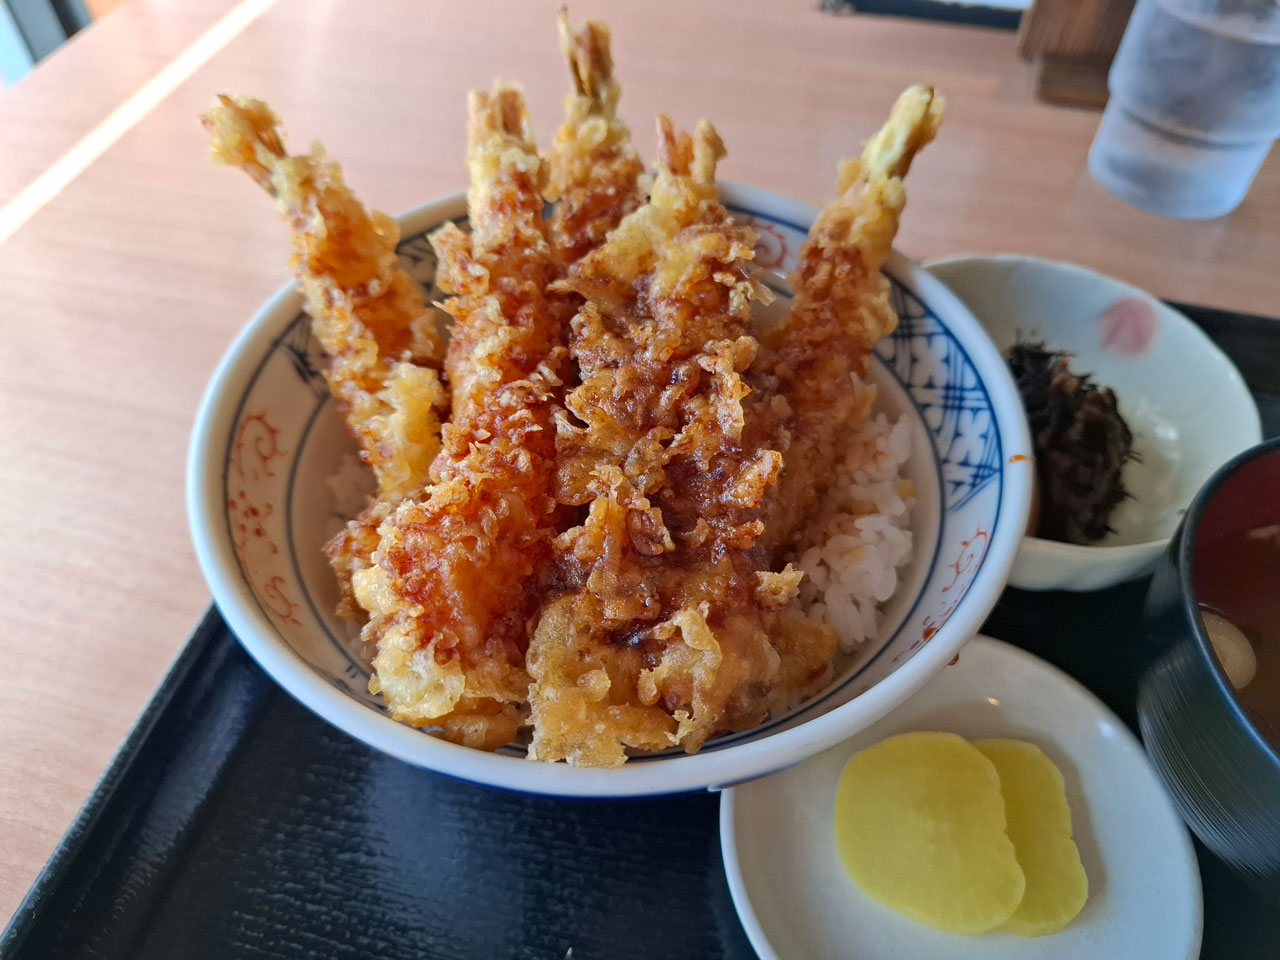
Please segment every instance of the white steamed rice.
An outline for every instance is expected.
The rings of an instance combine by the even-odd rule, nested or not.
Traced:
[[[355,454],[347,453],[342,456],[337,471],[325,478],[332,494],[332,512],[343,521],[356,517],[364,508],[368,498],[375,488],[375,482],[372,472]]]
[[[899,584],[899,568],[912,558],[912,533],[908,525],[915,487],[901,475],[911,450],[911,419],[905,416],[892,423],[881,413],[857,430],[836,467],[819,509],[800,542],[813,545],[801,551],[795,564],[806,573],[799,598],[810,614],[831,624],[839,634],[842,652],[849,653],[869,638],[877,637],[879,606],[891,597]]]

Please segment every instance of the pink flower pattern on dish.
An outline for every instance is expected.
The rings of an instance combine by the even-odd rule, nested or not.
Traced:
[[[1155,336],[1158,325],[1158,317],[1152,304],[1144,298],[1128,296],[1116,300],[1100,314],[1097,321],[1100,345],[1104,351],[1132,356],[1139,356],[1148,349]]]
[[[237,428],[228,465],[229,479],[234,479],[234,492],[228,498],[229,519],[237,556],[245,579],[263,606],[282,622],[295,626],[303,625],[294,614],[300,605],[290,598],[285,588],[286,579],[275,567],[284,561],[280,549],[269,531],[269,521],[276,515],[275,504],[261,495],[268,481],[276,476],[271,463],[287,458],[280,444],[281,431],[272,425],[266,411],[245,414]]]

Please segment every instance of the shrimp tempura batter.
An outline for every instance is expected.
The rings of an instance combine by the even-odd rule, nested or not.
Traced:
[[[644,201],[641,183],[643,164],[632,145],[628,128],[615,112],[621,89],[613,75],[609,30],[603,23],[588,20],[577,34],[571,31],[566,10],[561,10],[559,23],[561,48],[573,74],[575,89],[566,99],[566,118],[557,133],[549,157],[550,172],[546,193],[547,199],[558,202],[551,219],[551,238],[564,263],[572,263],[604,241],[607,234]]]
[[[795,295],[784,325],[766,342],[774,350],[766,361],[762,378],[770,381],[766,391],[785,400],[783,426],[790,436],[784,466],[768,512],[766,541],[771,549],[788,547],[820,495],[844,434],[867,419],[875,391],[864,383],[875,342],[895,329],[898,320],[889,302],[889,285],[881,270],[889,255],[906,199],[902,179],[916,153],[934,138],[942,118],[944,101],[928,87],[916,85],[901,93],[882,129],[865,144],[861,157],[844,161],[839,168],[838,198],[826,205],[813,224],[790,279]]]
[[[838,642],[833,628],[805,614],[797,600],[802,574],[784,561],[805,544],[824,542],[817,509],[847,439],[868,417],[875,391],[865,383],[874,343],[897,325],[882,273],[905,201],[902,180],[914,156],[936,134],[944,106],[929,87],[909,87],[860,156],[841,165],[838,197],[817,217],[791,279],[795,294],[787,320],[756,342],[751,305],[770,297],[753,265],[755,236],[720,204],[714,175],[724,145],[706,120],[690,138],[659,117],[659,170],[645,204],[643,167],[619,118],[607,27],[590,21],[575,35],[561,14],[561,39],[576,85],[548,160],[538,158],[520,90],[501,83],[469,101],[470,235],[450,223],[432,235],[453,332],[445,352],[429,309],[397,261],[395,222],[360,205],[318,145],[305,157],[285,154],[275,116],[259,101],[221,97],[204,119],[217,162],[241,166],[275,197],[293,233],[294,259],[317,337],[331,358],[325,378],[378,483],[365,512],[328,546],[349,614],[368,613],[362,639],[377,648],[370,687],[402,723],[439,726],[451,741],[492,751],[531,725],[530,759],[610,766],[623,763],[629,749],[700,748],[712,735],[749,728],[816,693],[830,681]],[[544,196],[558,203],[544,223]]]
[[[755,544],[764,527],[754,515],[782,465],[778,450],[744,445],[743,373],[756,355],[756,342],[749,334],[751,301],[768,296],[751,267],[755,236],[735,223],[718,200],[713,171],[724,148],[710,123],[701,122],[695,138],[675,135],[667,118],[660,118],[660,169],[650,202],[625,219],[602,246],[578,262],[559,286],[587,298],[574,320],[570,348],[582,376],[557,424],[560,460],[555,495],[565,505],[589,508],[585,521],[558,537],[555,581],[569,591],[543,609],[528,650],[533,758],[596,765],[620,764],[626,747],[653,749],[679,744],[692,753],[715,731],[747,728],[827,676],[837,642],[831,629],[784,612],[796,595],[799,572],[769,573]],[[772,633],[793,660],[785,672]]]
[[[539,573],[550,557],[557,507],[549,491],[556,456],[552,414],[568,360],[562,336],[572,309],[564,295],[548,290],[559,272],[542,217],[543,166],[534,149],[523,97],[517,88],[498,84],[492,94],[473,93],[470,102],[469,145],[471,237],[450,223],[431,237],[441,259],[440,286],[456,295],[443,305],[454,321],[445,367],[452,391],[452,420],[443,429],[443,447],[431,469],[433,482],[422,499],[403,502],[381,525],[374,566],[355,576],[356,597],[370,615],[363,639],[378,644],[370,690],[381,693],[394,718],[415,725],[441,725],[449,740],[494,750],[515,736],[530,683],[524,668],[526,622],[538,601]]]
[[[294,250],[292,264],[301,281],[314,332],[329,358],[324,374],[348,428],[359,442],[361,458],[373,468],[378,486],[365,511],[328,548],[344,594],[343,612],[351,613],[350,583],[353,573],[368,563],[378,523],[397,502],[420,492],[427,482],[429,466],[440,448],[438,411],[445,403],[438,376],[442,349],[434,318],[415,285],[396,260],[399,229],[393,218],[379,212],[368,213],[344,182],[339,165],[327,159],[319,143],[309,155],[287,156],[276,116],[264,103],[253,99],[221,96],[201,121],[211,134],[211,155],[218,164],[240,166],[275,198],[281,213],[290,226]]]

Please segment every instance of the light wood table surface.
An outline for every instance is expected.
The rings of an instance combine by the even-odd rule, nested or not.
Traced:
[[[242,175],[212,168],[196,116],[216,91],[251,92],[275,106],[300,143],[322,137],[367,202],[392,212],[463,188],[464,94],[500,75],[524,82],[543,142],[558,122],[567,76],[557,53],[552,3],[275,0],[129,0],[0,96],[0,224],[12,233],[0,243],[0,560],[0,656],[7,669],[0,691],[0,919],[9,917],[209,601],[188,542],[183,496],[184,454],[197,399],[219,356],[256,307],[286,280],[284,230],[264,198]],[[658,109],[687,125],[703,114],[715,120],[730,150],[722,175],[819,203],[832,188],[836,162],[873,130],[896,93],[911,81],[931,81],[950,99],[944,131],[913,170],[900,249],[919,258],[969,251],[1019,251],[1088,263],[1167,297],[1273,315],[1280,314],[1280,157],[1273,154],[1242,208],[1220,222],[1178,223],[1147,216],[1105,195],[1084,169],[1097,114],[1035,104],[1011,33],[902,20],[822,15],[810,0],[614,3],[581,0],[572,14],[605,16],[612,24],[625,113],[643,146]]]

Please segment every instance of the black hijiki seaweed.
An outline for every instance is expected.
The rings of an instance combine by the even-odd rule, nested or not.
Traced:
[[[1136,458],[1131,431],[1119,413],[1114,391],[1094,384],[1090,375],[1069,370],[1070,354],[1046,348],[1043,343],[1020,342],[1011,347],[1006,357],[1026,410],[1036,458],[1039,498],[1038,522],[1034,533],[1042,538],[1083,545],[1100,539],[1113,530],[1108,522],[1113,510],[1129,496],[1122,483],[1123,466]]]

